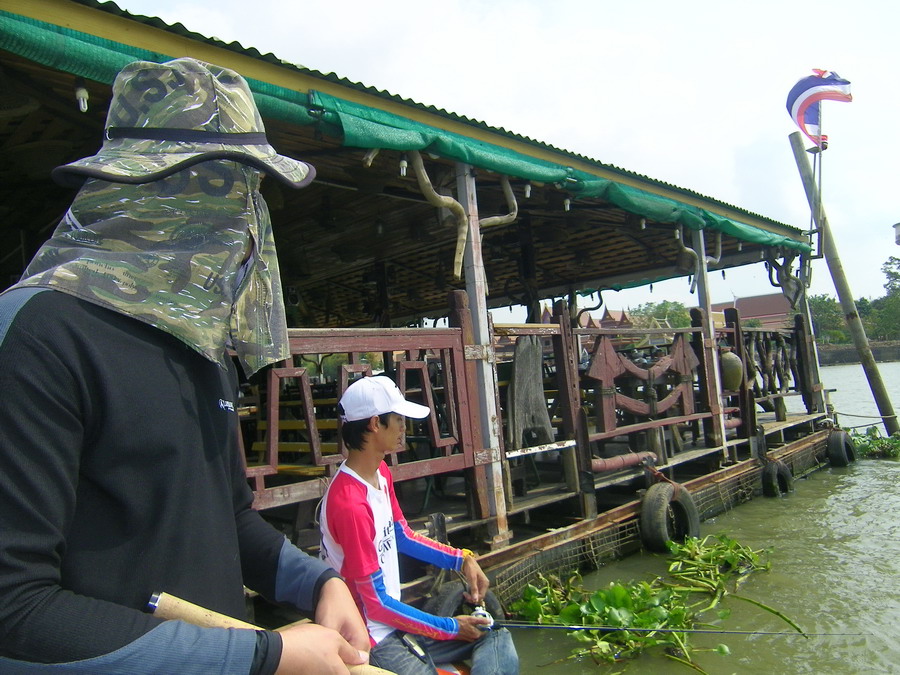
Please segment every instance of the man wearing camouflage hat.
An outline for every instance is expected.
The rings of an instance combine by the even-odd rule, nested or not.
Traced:
[[[267,209],[258,189],[263,173],[294,187],[304,187],[315,176],[311,166],[277,154],[270,145],[246,82],[233,71],[185,58],[164,63],[136,62],[124,67],[114,84],[103,147],[97,155],[55,169],[53,178],[81,188],[50,240],[37,253],[20,282],[0,296],[0,568],[0,672],[35,673],[336,673],[367,660],[368,634],[345,584],[327,565],[300,552],[256,513],[237,449],[236,372],[226,349],[234,349],[247,375],[289,356],[278,267]],[[160,620],[142,611],[153,592],[164,591],[234,617],[245,613],[243,585],[306,612],[318,622],[281,632],[201,628]]]

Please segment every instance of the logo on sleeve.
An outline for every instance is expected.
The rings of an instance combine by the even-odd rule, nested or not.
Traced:
[[[225,400],[220,398],[217,405],[223,410],[231,412],[235,411],[234,405],[232,401]]]

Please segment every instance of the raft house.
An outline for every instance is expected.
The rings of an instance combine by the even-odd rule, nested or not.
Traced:
[[[71,203],[74,194],[50,181],[51,168],[98,151],[113,79],[132,60],[165,61],[185,55],[230,68],[247,77],[275,149],[314,164],[318,178],[307,188],[291,192],[268,180],[262,189],[271,213],[286,300],[292,357],[244,385],[240,411],[247,472],[259,509],[294,542],[312,552],[319,543],[314,510],[343,453],[335,404],[351,379],[383,368],[406,394],[434,411],[425,421],[409,423],[404,448],[388,457],[401,502],[414,528],[476,551],[499,599],[509,603],[536,574],[592,566],[639,549],[664,550],[666,540],[698,533],[699,522],[764,492],[775,496],[789,489],[793,479],[825,464],[853,461],[853,446],[828,409],[805,307],[805,289],[791,268],[816,253],[809,233],[704,195],[327,73],[317,72],[234,43],[227,44],[96,0],[0,0],[0,259],[1,289],[13,283]],[[602,328],[583,320],[591,295],[680,277],[696,286],[698,304],[688,328]],[[789,326],[747,327],[735,309],[725,309],[723,322],[711,322],[707,274],[750,264],[769,266],[772,282],[791,300],[795,313]],[[426,569],[409,565],[404,592],[412,599],[429,594],[433,580]],[[526,324],[493,324],[489,309],[517,304],[529,309]],[[540,322],[541,301],[552,301],[550,322]]]

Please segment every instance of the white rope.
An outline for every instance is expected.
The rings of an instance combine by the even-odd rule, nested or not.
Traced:
[[[897,414],[885,416],[876,415],[874,416],[868,415],[864,415],[852,414],[840,412],[836,412],[835,414],[849,417],[853,417],[871,419],[892,419],[897,417]]]

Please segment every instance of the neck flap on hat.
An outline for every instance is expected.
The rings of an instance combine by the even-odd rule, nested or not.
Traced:
[[[133,185],[88,179],[53,235],[37,253],[17,286],[40,286],[54,288],[148,323],[179,338],[211,361],[226,365],[226,347],[234,348],[248,376],[268,364],[288,358],[289,352],[280,278],[269,214],[259,190],[261,175],[256,169],[230,161],[203,162],[155,182]]]

